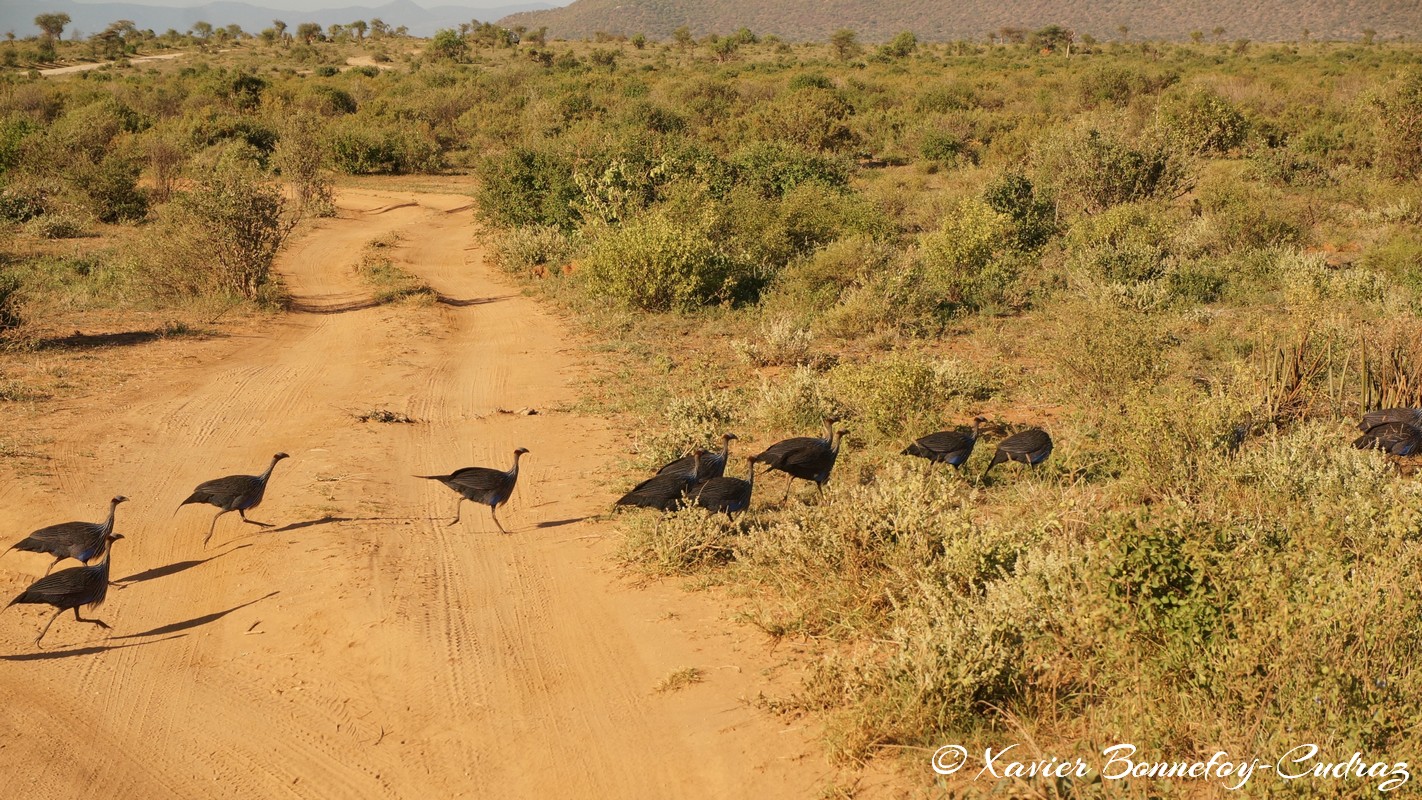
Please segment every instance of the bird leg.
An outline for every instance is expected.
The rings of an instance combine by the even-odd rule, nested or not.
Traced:
[[[266,523],[249,519],[245,517],[245,511],[239,508],[239,514],[244,522],[264,527],[273,527],[273,523]]]
[[[204,549],[206,548],[213,534],[217,520],[226,513],[229,513],[229,510],[223,510],[214,516],[211,522],[209,531],[203,542]]]
[[[35,640],[35,645],[38,646],[52,624],[65,609],[61,608],[52,615]]]
[[[786,486],[785,493],[782,499],[782,504],[788,500],[788,496],[790,491],[791,485],[794,479],[793,475],[787,475],[787,482]]]
[[[99,625],[101,627],[105,629],[110,629],[109,625],[101,620],[97,619],[85,619],[80,616],[79,611],[79,607],[75,606],[73,610],[76,620],[80,622]]]
[[[461,496],[456,505],[456,514],[454,520],[446,526],[448,527],[453,526],[460,522],[460,515],[462,504],[464,498]]]
[[[55,558],[53,562],[49,566],[46,571],[45,576],[49,575],[55,565],[62,561],[64,557],[60,556]]]
[[[509,532],[504,529],[497,517],[496,511],[496,507],[491,507],[491,515],[496,525],[502,533],[506,534]]]

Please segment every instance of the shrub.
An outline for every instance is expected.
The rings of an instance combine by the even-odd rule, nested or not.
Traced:
[[[940,312],[971,311],[1006,302],[1017,273],[1017,264],[1008,244],[1011,220],[982,201],[965,199],[948,215],[937,230],[921,238],[916,260],[916,279],[918,291]]]
[[[317,84],[307,88],[306,97],[302,100],[302,105],[324,116],[332,116],[355,113],[358,109],[357,104],[353,97],[343,89],[323,84]]]
[[[477,163],[476,170],[480,180],[478,196],[481,213],[493,224],[502,227],[516,227],[536,225],[552,226],[567,230],[575,227],[580,218],[573,206],[582,193],[574,178],[573,165],[566,155],[551,148],[537,148],[518,147],[508,151],[484,157]]]
[[[853,109],[836,91],[810,87],[795,90],[760,105],[752,110],[748,122],[752,136],[759,140],[789,142],[812,151],[839,151],[854,146],[857,138],[846,121],[853,113]]]
[[[1227,100],[1216,92],[1204,86],[1195,86],[1167,94],[1160,103],[1159,112],[1161,122],[1167,136],[1183,150],[1195,153],[1223,153],[1242,144],[1249,131],[1249,126],[1244,116]]]
[[[160,214],[159,221],[149,232],[137,254],[146,264],[155,290],[161,294],[192,295],[220,292],[254,300],[269,297],[271,265],[294,223],[284,215],[287,206],[279,187],[271,183],[257,165],[254,152],[239,146],[227,146],[201,160],[190,175],[191,188],[177,193]]]
[[[81,221],[73,216],[61,213],[43,215],[30,220],[24,227],[25,232],[32,236],[50,239],[62,239],[75,238],[83,235],[83,225]]]
[[[558,227],[534,225],[506,230],[499,234],[494,241],[493,252],[494,261],[504,270],[525,276],[537,274],[555,274],[571,257],[574,249],[571,237]]]
[[[620,227],[606,230],[591,243],[580,271],[586,286],[593,295],[652,311],[689,310],[708,304],[730,301],[741,296],[743,285],[750,277],[742,265],[737,264],[711,240],[710,219],[692,220],[685,225],[676,223],[664,213],[654,210]]]
[[[1199,190],[1200,207],[1208,225],[1208,238],[1203,244],[1220,254],[1243,250],[1267,248],[1297,243],[1302,239],[1302,229],[1286,213],[1287,208],[1280,193],[1240,181],[1227,180],[1204,183]]]
[[[1168,260],[1172,254],[1175,225],[1163,208],[1145,204],[1128,204],[1113,207],[1093,217],[1083,219],[1074,226],[1067,239],[1067,250],[1072,263],[1096,278],[1114,283],[1128,283],[1153,280],[1165,274]]]
[[[1117,204],[1144,200],[1173,198],[1189,186],[1188,161],[1177,149],[1153,136],[1129,138],[1123,133],[1091,126],[1081,126],[1048,139],[1038,148],[1035,158],[1039,184],[1053,189],[1059,198],[1087,214],[1093,214]]]
[[[468,44],[458,32],[450,29],[441,29],[436,32],[427,49],[428,54],[434,59],[458,63],[467,61],[469,57],[469,49]]]
[[[1415,177],[1422,169],[1422,70],[1413,69],[1400,75],[1375,94],[1373,105],[1377,112],[1377,165],[1385,174],[1400,179]]]
[[[1163,357],[1168,340],[1154,318],[1108,299],[1079,301],[1059,308],[1056,315],[1055,346],[1058,366],[1070,386],[1077,387],[1085,394],[1101,399],[1120,399],[1133,389],[1155,383],[1164,373]]]
[[[896,353],[881,360],[862,364],[841,364],[827,375],[835,405],[848,413],[857,431],[887,437],[894,437],[927,424],[932,425],[944,416],[944,404],[954,397],[974,401],[986,399],[993,392],[993,382],[971,367],[957,360],[939,361],[920,355]]]
[[[1040,190],[1022,173],[1008,171],[992,180],[984,187],[982,195],[984,201],[993,211],[1010,216],[1012,224],[1012,236],[1015,246],[1024,251],[1034,251],[1045,245],[1058,230],[1055,201],[1045,192]]]
[[[330,178],[327,172],[328,144],[320,135],[322,126],[316,121],[304,115],[295,115],[287,120],[273,155],[274,167],[295,187],[300,211],[317,217],[329,217],[335,214],[334,197]]]
[[[23,318],[21,313],[22,291],[22,284],[19,277],[0,269],[0,331],[16,328],[23,324]]]
[[[755,189],[766,197],[783,196],[801,184],[814,181],[832,187],[842,187],[848,184],[850,172],[849,164],[842,159],[813,153],[789,143],[779,142],[756,142],[738,149],[730,159],[737,182]]]
[[[408,123],[363,118],[357,115],[349,115],[333,126],[329,135],[330,157],[335,168],[350,174],[432,172],[441,168],[442,159],[438,145],[425,131]]]

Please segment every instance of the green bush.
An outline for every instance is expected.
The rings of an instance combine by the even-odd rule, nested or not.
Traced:
[[[348,115],[332,126],[329,136],[330,158],[335,168],[349,174],[433,172],[441,167],[442,159],[438,145],[419,126],[366,119],[356,115]]]
[[[895,437],[927,425],[933,425],[946,416],[945,407],[950,400],[980,401],[992,396],[995,382],[970,365],[956,360],[939,360],[916,354],[895,353],[881,360],[858,364],[841,364],[829,372],[828,381],[834,405],[847,413],[852,425],[861,436]]]
[[[1018,261],[1010,245],[1011,219],[980,200],[964,200],[948,215],[937,230],[921,238],[915,263],[916,291],[939,313],[953,313],[978,310],[1010,301],[1011,290],[1018,273]]]
[[[1008,215],[1012,222],[1012,238],[1016,247],[1024,251],[1034,251],[1044,246],[1058,231],[1055,201],[1045,192],[1040,190],[1025,176],[1020,173],[1010,171],[1002,174],[988,183],[983,189],[982,196],[985,203],[996,212]]]
[[[0,331],[16,328],[23,324],[23,318],[21,313],[22,291],[22,283],[19,277],[0,268]]]
[[[660,212],[654,211],[619,227],[606,230],[591,243],[579,274],[592,295],[652,311],[687,310],[740,298],[750,277],[744,266],[736,263],[711,240],[710,220],[695,220],[679,223]]]
[[[567,156],[551,148],[518,148],[484,157],[475,166],[480,180],[478,194],[480,211],[492,224],[503,227],[543,225],[569,230],[580,221],[574,205],[583,193],[574,178],[574,167]]]
[[[572,239],[560,228],[549,226],[534,225],[502,231],[494,241],[493,251],[494,261],[504,270],[524,276],[531,276],[535,274],[556,274],[569,260],[574,251]]]
[[[1414,178],[1422,169],[1422,70],[1414,68],[1403,73],[1379,90],[1374,97],[1373,104],[1376,114],[1377,166],[1387,175],[1400,179]]]
[[[816,154],[790,143],[761,141],[747,145],[737,150],[730,159],[737,183],[752,187],[766,197],[783,196],[803,183],[816,182],[833,187],[843,187],[848,184],[850,173],[849,163],[840,158]]]
[[[1249,125],[1243,114],[1221,95],[1205,86],[1193,86],[1179,91],[1172,91],[1162,98],[1159,109],[1161,123],[1166,133],[1179,147],[1187,152],[1221,154],[1241,145],[1249,132]]]
[[[1189,187],[1189,162],[1177,148],[1152,135],[1129,137],[1121,131],[1087,125],[1077,127],[1049,138],[1038,147],[1035,158],[1039,185],[1051,188],[1060,199],[1074,209],[1093,214],[1117,204],[1154,199],[1171,199]]]
[[[1153,280],[1165,275],[1174,248],[1173,241],[1177,226],[1165,209],[1154,205],[1133,203],[1112,207],[1093,217],[1084,218],[1074,225],[1067,238],[1067,250],[1071,263],[1098,279],[1118,283],[1128,283]]]

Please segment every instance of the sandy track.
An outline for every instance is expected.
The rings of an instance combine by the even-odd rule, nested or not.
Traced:
[[[597,478],[612,460],[616,436],[601,422],[565,411],[575,399],[576,354],[560,321],[495,278],[472,241],[467,197],[346,191],[340,219],[324,220],[284,255],[281,268],[299,302],[319,309],[361,304],[353,263],[367,240],[392,231],[404,236],[395,256],[442,294],[438,304],[287,315],[260,337],[185,343],[184,361],[160,365],[113,396],[97,393],[46,413],[38,423],[50,436],[44,476],[0,482],[0,528],[16,538],[43,523],[96,516],[114,492],[134,498],[121,510],[114,576],[130,580],[97,614],[115,626],[109,633],[62,618],[38,651],[30,644],[45,612],[24,606],[0,616],[0,766],[8,795],[42,798],[802,797],[828,772],[801,729],[787,729],[741,702],[766,687],[773,658],[757,635],[724,622],[709,600],[666,587],[630,590],[606,567],[609,526],[583,519],[604,510],[611,499]],[[258,471],[279,448],[294,456],[278,465],[266,503],[251,516],[280,526],[263,531],[226,516],[204,552],[208,507],[173,508],[197,482],[221,474]],[[455,497],[439,484],[410,477],[473,464],[505,466],[516,446],[530,448],[518,490],[501,516],[513,535],[499,535],[485,510],[465,503],[463,525],[447,528]],[[0,588],[13,594],[45,569],[46,557],[14,552],[0,560]],[[677,693],[653,694],[658,679],[685,665],[706,670],[707,682]],[[349,414],[379,406],[407,413],[420,425],[360,424]],[[535,417],[499,413],[527,406],[541,410]],[[146,358],[141,347],[113,357]]]
[[[39,74],[45,77],[59,76],[92,70],[116,63],[111,61],[92,62],[60,67],[56,67],[39,70]],[[174,59],[187,55],[183,52],[172,53],[148,56],[134,57],[129,60],[130,65],[138,65],[150,62]]]

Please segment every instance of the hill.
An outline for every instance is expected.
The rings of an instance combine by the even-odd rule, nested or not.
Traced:
[[[1129,38],[1186,39],[1193,30],[1209,33],[1219,26],[1229,39],[1294,40],[1306,29],[1312,38],[1357,39],[1369,28],[1385,39],[1422,32],[1422,4],[1412,0],[1260,0],[1246,4],[1231,0],[964,0],[948,3],[919,0],[794,0],[773,4],[752,0],[578,0],[567,7],[512,15],[500,21],[505,25],[547,26],[552,37],[585,38],[600,32],[615,34],[643,33],[662,40],[683,24],[695,35],[730,32],[744,26],[759,34],[774,34],[793,40],[822,40],[841,27],[856,30],[863,41],[883,41],[906,29],[927,40],[980,39],[1005,27],[1036,28],[1054,23],[1102,39],[1120,39],[1120,26],[1126,26]]]
[[[151,29],[160,33],[169,28],[184,32],[200,20],[220,26],[235,23],[250,33],[271,26],[272,19],[283,19],[293,27],[302,22],[317,22],[323,25],[348,23],[358,19],[380,18],[393,27],[405,25],[414,36],[431,36],[438,28],[449,28],[472,19],[491,20],[516,12],[549,7],[549,2],[508,3],[486,8],[469,5],[424,8],[409,0],[399,0],[375,7],[357,6],[310,11],[299,11],[235,2],[212,2],[190,7],[168,7],[131,3],[82,3],[71,0],[8,0],[0,6],[0,31],[10,30],[21,36],[37,33],[33,20],[40,13],[67,13],[72,21],[66,36],[74,29],[86,35],[103,30],[109,23],[123,19],[134,21],[140,29]]]

